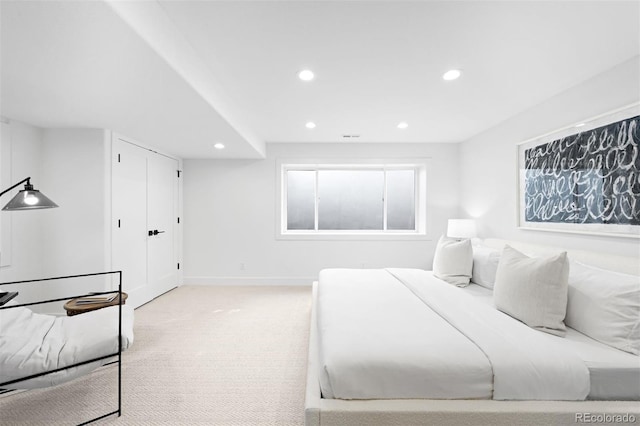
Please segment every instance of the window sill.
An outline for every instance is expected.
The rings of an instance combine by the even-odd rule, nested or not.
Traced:
[[[423,233],[335,233],[307,233],[302,232],[298,233],[279,233],[276,237],[277,240],[310,241],[431,241],[430,237]]]

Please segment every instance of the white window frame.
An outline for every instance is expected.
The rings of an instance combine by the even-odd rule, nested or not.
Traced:
[[[352,159],[342,160],[328,159],[316,160],[280,159],[276,160],[277,180],[277,188],[276,239],[287,240],[427,240],[427,173],[429,159],[394,159],[372,160]],[[415,170],[415,222],[416,228],[412,230],[387,230],[386,175],[385,173],[383,224],[383,230],[318,230],[318,202],[315,203],[315,230],[287,230],[287,171],[292,170],[302,171],[337,170],[393,170],[411,168]],[[316,175],[316,201],[318,179]]]

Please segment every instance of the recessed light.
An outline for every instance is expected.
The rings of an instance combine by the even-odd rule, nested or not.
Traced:
[[[461,75],[461,71],[456,69],[452,69],[443,74],[442,78],[445,80],[449,81],[454,80],[460,77]]]
[[[306,128],[311,129],[312,129],[316,127],[316,124],[313,122],[308,122],[305,124]]]
[[[299,72],[298,75],[299,78],[304,81],[309,81],[313,80],[315,76],[314,73],[310,70],[306,69]]]
[[[406,122],[401,122],[396,126],[400,129],[404,129],[408,128],[408,123]]]
[[[585,123],[579,123],[574,126],[576,127],[581,127],[585,125]]]
[[[215,145],[214,143],[214,148],[219,149],[217,150],[221,150],[225,148],[225,145],[221,143],[216,143]]]

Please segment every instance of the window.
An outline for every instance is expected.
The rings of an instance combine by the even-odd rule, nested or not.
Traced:
[[[282,196],[280,236],[295,235],[424,235],[424,186],[425,164],[281,164]]]

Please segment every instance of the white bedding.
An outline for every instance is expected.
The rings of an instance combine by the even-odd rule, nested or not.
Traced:
[[[55,369],[118,352],[118,305],[70,317],[60,317],[35,313],[29,309],[22,307],[0,310],[0,383]],[[108,359],[76,367],[3,387],[7,389],[29,389],[56,385],[80,376],[108,362]],[[122,305],[122,350],[126,349],[133,343],[133,308]]]
[[[414,269],[390,269],[389,271],[409,288],[424,302],[481,349],[486,355],[493,370],[493,399],[502,400],[584,400],[589,392],[589,373],[583,361],[572,351],[563,346],[560,341],[547,339],[544,334],[483,303],[478,303],[474,298],[435,278],[431,272]]]
[[[491,369],[483,352],[430,310],[403,285],[384,270],[331,270],[322,270],[318,290],[318,310],[319,346],[322,371],[320,375],[322,393],[325,398],[356,399],[424,398],[436,399],[449,398],[488,399],[492,396]],[[441,346],[444,341],[448,342],[449,352],[443,352]]]
[[[573,329],[568,327],[566,336],[562,338],[550,335],[543,335],[550,340],[558,340],[583,360],[590,373],[590,390],[588,400],[640,400],[640,357],[617,349],[599,342]],[[471,284],[470,286],[459,290],[472,296],[477,300],[489,306],[493,306],[492,291],[479,285]]]
[[[530,328],[421,270],[396,269],[388,270],[334,270],[321,271],[318,292],[318,317],[321,389],[325,398],[355,399],[436,398],[460,399],[481,398],[524,400],[538,399],[569,400],[584,400],[589,393],[589,372],[584,362],[575,353],[548,339],[544,334]]]

